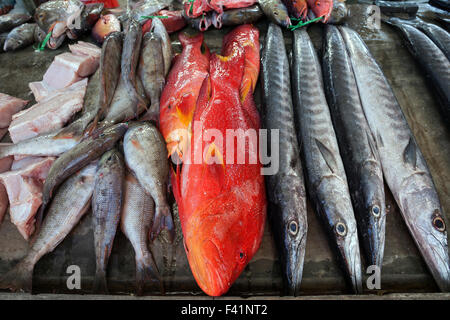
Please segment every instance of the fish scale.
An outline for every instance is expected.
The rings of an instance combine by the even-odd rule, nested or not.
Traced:
[[[323,49],[323,67],[325,88],[334,126],[338,140],[341,154],[346,172],[358,226],[365,250],[367,265],[375,265],[381,268],[383,259],[385,236],[385,224],[386,218],[384,186],[381,165],[375,145],[375,141],[366,120],[362,107],[356,82],[344,42],[337,28],[333,26],[326,26],[326,36]]]
[[[272,23],[269,27],[266,37],[266,41],[262,57],[262,74],[261,79],[263,94],[263,109],[265,127],[270,130],[279,129],[279,171],[274,175],[269,175],[266,180],[273,230],[281,255],[281,259],[283,266],[283,271],[289,294],[295,295],[299,293],[303,270],[303,266],[306,246],[307,226],[306,194],[298,144],[295,129],[288,58],[286,53],[283,35],[280,27]],[[275,156],[272,150],[271,157]]]
[[[361,99],[364,112],[372,133],[375,137],[382,165],[384,177],[399,207],[405,222],[422,255],[439,287],[443,291],[448,291],[450,287],[450,260],[448,255],[447,234],[443,213],[433,181],[425,160],[417,144],[404,115],[392,90],[380,67],[373,58],[364,42],[356,32],[348,28],[338,27],[347,46]]]
[[[361,265],[358,238],[356,232],[356,222],[350,198],[346,176],[340,155],[336,138],[322,83],[321,71],[316,52],[306,30],[294,30],[293,62],[293,83],[294,111],[298,132],[298,136],[304,158],[307,176],[308,189],[317,213],[322,220],[326,230],[330,234],[331,244],[337,250],[337,254],[345,273],[355,292],[362,292],[361,275]]]

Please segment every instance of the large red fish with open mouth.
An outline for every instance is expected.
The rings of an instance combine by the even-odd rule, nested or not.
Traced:
[[[245,108],[241,100],[241,87],[246,74],[246,50],[239,42],[229,40],[228,56],[212,55],[210,63],[209,74],[202,86],[193,119],[193,134],[187,154],[189,161],[184,161],[181,172],[174,181],[174,192],[179,208],[179,212],[185,243],[185,248],[192,272],[198,284],[205,293],[212,296],[219,296],[227,292],[231,285],[238,277],[260,246],[266,217],[266,204],[264,179],[261,173],[262,166],[259,160],[258,132],[260,128],[258,112],[255,107],[248,104]],[[241,146],[233,139],[226,139],[227,133],[229,129],[234,130],[240,129],[242,133],[249,133],[250,138]],[[242,156],[245,161],[239,160]]]
[[[210,53],[207,47],[203,43],[203,34],[201,33],[191,37],[183,33],[179,33],[179,39],[183,47],[182,53],[174,58],[173,65],[167,79],[166,84],[161,95],[160,104],[160,129],[165,139],[169,156],[176,154],[181,160],[190,143],[191,131],[191,123],[200,89],[204,80],[208,74]]]

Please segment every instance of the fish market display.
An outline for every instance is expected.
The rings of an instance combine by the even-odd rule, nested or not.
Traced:
[[[401,23],[397,20],[389,20],[393,25],[399,29],[406,44],[409,50],[416,60],[420,65],[432,83],[432,86],[439,99],[442,111],[447,120],[450,121],[450,62],[441,49],[429,38],[421,31],[410,25]],[[448,42],[446,46],[450,45]]]
[[[364,112],[378,149],[385,179],[399,207],[406,224],[437,284],[442,291],[448,291],[450,287],[450,262],[448,252],[446,226],[443,217],[443,213],[435,187],[427,165],[395,96],[381,69],[371,55],[365,44],[356,32],[348,28],[338,27],[347,46]]]
[[[233,145],[226,147],[209,137],[205,142],[201,137],[212,128],[219,131],[224,138],[226,129],[249,131],[260,129],[260,124],[254,121],[260,118],[255,107],[244,106],[240,97],[241,82],[244,75],[245,49],[236,41],[232,41],[231,52],[228,56],[211,55],[209,75],[204,81],[198,100],[193,119],[193,138],[190,143],[189,154],[191,161],[184,162],[180,173],[173,184],[174,194],[178,205],[186,252],[193,275],[201,289],[210,296],[218,296],[224,294],[241,273],[258,249],[261,241],[265,221],[266,209],[265,188],[259,160],[257,136],[250,140],[248,148],[237,148]],[[236,148],[250,162],[234,163]],[[197,158],[206,151],[204,159]]]
[[[12,116],[22,110],[28,103],[28,101],[13,97],[6,94],[0,93],[0,140],[4,135],[12,120]]]
[[[162,280],[151,252],[148,246],[148,235],[151,229],[151,224],[154,217],[154,201],[145,191],[133,175],[128,172],[125,179],[123,207],[121,215],[121,229],[131,243],[135,251],[136,271],[136,280],[137,294],[142,295],[145,283],[149,281],[157,281],[162,283]]]
[[[167,77],[166,84],[161,95],[160,104],[160,120],[159,125],[161,132],[165,139],[169,156],[176,154],[180,160],[190,144],[192,131],[191,123],[200,89],[205,78],[208,74],[209,66],[209,50],[203,42],[203,33],[191,37],[181,32],[178,37],[183,47],[183,51],[175,60],[170,72]]]
[[[142,46],[142,50],[140,58],[140,62],[138,68],[138,73],[143,85],[147,98],[152,102],[147,112],[151,119],[154,119],[157,123],[159,119],[159,106],[160,98],[165,82],[165,66],[163,54],[161,38],[152,32],[149,32],[144,35]]]
[[[111,149],[119,139],[121,139],[128,127],[124,122],[104,129],[85,139],[74,147],[60,156],[58,158],[53,164],[44,183],[43,192],[42,203],[36,219],[38,231],[46,208],[49,203],[56,188],[69,177],[93,161],[99,158],[105,152]]]
[[[322,221],[324,227],[330,238],[330,243],[335,250],[348,280],[355,292],[362,292],[362,280],[360,254],[356,223],[349,192],[346,175],[339,151],[338,145],[324,91],[321,70],[315,50],[307,33],[304,29],[294,30],[293,61],[292,66],[293,88],[293,94],[296,122],[298,130],[298,138],[305,162],[307,177],[308,191],[316,212]]]
[[[282,0],[258,0],[258,3],[264,13],[272,22],[284,27],[288,27],[291,23],[287,9]]]
[[[148,195],[151,195],[155,203],[155,216],[152,229],[152,238],[160,233],[161,229],[167,229],[173,236],[174,228],[170,208],[167,202],[167,186],[169,171],[169,164],[167,158],[164,140],[158,129],[148,122],[143,122],[131,125],[124,137],[123,143],[124,147],[125,160],[128,167],[135,176]]]
[[[365,250],[367,265],[375,265],[381,268],[384,250],[386,215],[384,185],[381,165],[376,144],[364,114],[350,60],[346,51],[346,47],[341,35],[336,27],[329,25],[326,29],[326,34],[323,49],[323,69],[325,90],[337,138],[339,143],[340,151],[346,172],[359,232]]]
[[[122,155],[116,149],[112,149],[104,154],[100,159],[95,177],[95,184],[92,199],[92,206],[94,237],[94,241],[96,256],[96,270],[93,291],[97,293],[107,293],[106,274],[106,269],[114,240],[117,228],[119,224],[122,207],[125,171],[125,168]]]
[[[279,129],[279,171],[275,174],[266,178],[269,209],[272,225],[280,253],[283,266],[283,271],[289,294],[298,295],[302,277],[307,235],[307,220],[306,197],[302,167],[294,123],[289,64],[281,28],[274,24],[270,24],[266,37],[262,58],[262,69],[261,80],[263,92],[263,114],[265,129]],[[272,149],[271,154],[276,151]]]
[[[10,211],[11,222],[16,225],[19,231],[26,241],[28,240],[35,230],[35,216],[42,202],[42,185],[46,178],[50,168],[55,159],[50,157],[33,159],[29,164],[22,167],[14,168],[14,163],[11,171],[0,174],[0,180],[7,192],[10,205]]]
[[[101,16],[92,29],[92,35],[94,39],[97,43],[102,44],[106,37],[112,33],[121,31],[121,25],[119,19],[113,14],[107,14],[102,16]]]
[[[3,48],[4,51],[12,51],[29,46],[35,42],[35,30],[37,25],[33,23],[24,23],[10,31],[5,41]]]
[[[32,280],[34,267],[41,257],[55,249],[78,223],[89,207],[94,187],[94,177],[96,168],[96,164],[90,164],[64,182],[56,193],[40,231],[27,254],[25,258],[20,262],[10,271],[0,277],[0,288],[15,291],[20,291],[31,292],[32,288]]]

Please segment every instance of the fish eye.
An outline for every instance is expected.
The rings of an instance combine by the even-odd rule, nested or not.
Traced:
[[[435,229],[441,232],[444,232],[446,230],[446,226],[444,220],[439,216],[435,216],[433,219],[432,223]]]
[[[239,254],[239,259],[242,263],[244,261],[245,257],[245,253],[242,251],[240,251]]]
[[[371,209],[372,214],[376,217],[378,218],[380,215],[381,211],[379,206],[377,205],[373,205]]]
[[[288,229],[290,234],[294,236],[297,234],[298,230],[298,225],[296,221],[291,221],[288,225]]]
[[[338,222],[335,227],[336,231],[337,234],[341,236],[345,236],[347,232],[347,228],[345,224],[341,222]]]

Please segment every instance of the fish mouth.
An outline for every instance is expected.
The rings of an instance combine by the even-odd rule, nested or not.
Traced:
[[[355,226],[353,231],[347,234],[344,239],[338,240],[342,245],[340,249],[341,255],[341,259],[343,260],[343,264],[344,270],[347,275],[348,280],[351,285],[353,292],[357,294],[362,293],[362,275],[361,268],[362,268],[360,256],[359,246],[356,228]]]
[[[291,296],[296,296],[300,295],[300,288],[302,279],[305,253],[306,237],[302,235],[302,238],[298,244],[297,244],[295,249],[291,250],[288,254],[288,262],[286,268],[287,294]]]

